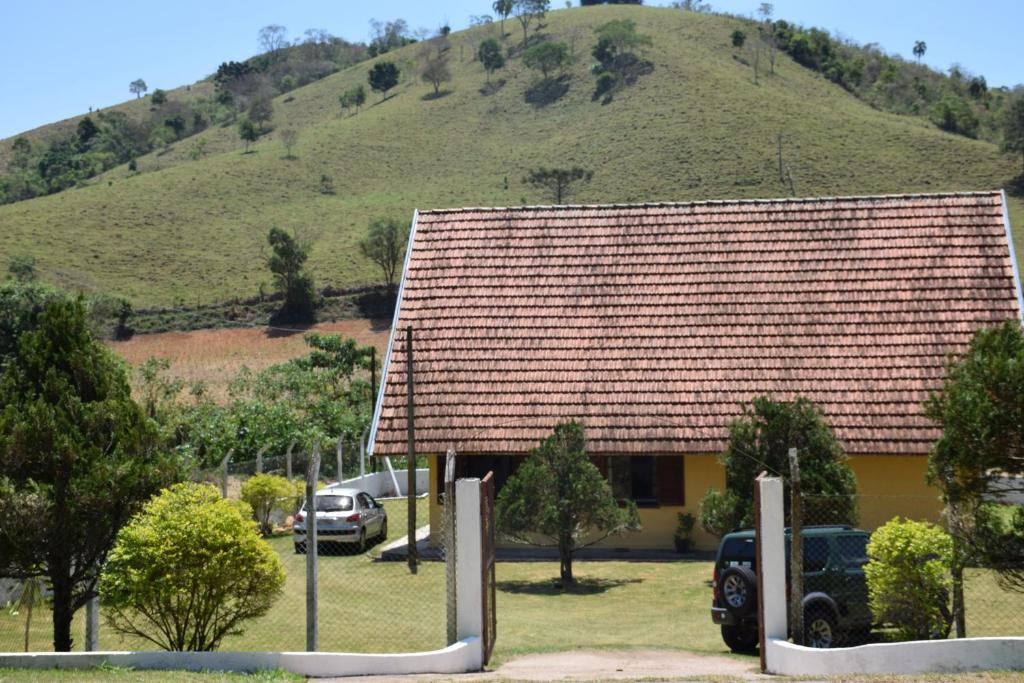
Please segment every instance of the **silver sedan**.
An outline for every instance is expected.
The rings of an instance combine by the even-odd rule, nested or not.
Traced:
[[[383,541],[387,536],[387,516],[383,506],[364,491],[358,489],[329,487],[316,492],[315,498],[317,539],[318,545],[332,543],[343,543],[363,552],[370,540]],[[306,532],[309,515],[307,501],[296,515],[293,526],[295,552],[301,554],[306,552]]]

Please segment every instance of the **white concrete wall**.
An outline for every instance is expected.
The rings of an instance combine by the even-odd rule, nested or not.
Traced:
[[[785,571],[785,524],[783,494],[783,481],[779,478],[764,478],[759,481],[761,506],[759,535],[761,556],[758,560],[758,570],[761,574],[761,603],[763,607],[762,618],[766,641],[775,638],[785,640],[788,636],[788,616],[786,600]]]
[[[363,478],[357,477],[343,481],[339,484],[330,485],[346,488],[361,488],[375,498],[406,496],[407,480],[407,470],[395,470],[395,476],[398,480],[400,491],[396,493],[391,474],[385,469],[384,471],[366,474]],[[416,481],[417,495],[422,495],[429,492],[429,469],[416,469]]]
[[[967,639],[876,644],[824,650],[798,646],[783,640],[773,640],[767,642],[768,673],[791,676],[823,676],[869,674],[908,674],[953,672],[980,670],[1001,670],[1024,669],[1024,638],[965,638]]]
[[[67,653],[0,653],[0,668],[45,669],[76,669],[93,668],[103,665],[155,670],[223,671],[246,672],[271,669],[282,669],[299,675],[315,677],[359,676],[363,675],[450,674],[479,671],[483,654],[481,638],[468,638],[441,650],[407,654],[372,654],[281,652],[115,652]]]
[[[456,519],[457,633],[459,639],[483,635],[483,610],[482,545],[480,507],[480,479],[472,478],[457,480],[455,493],[456,505]]]

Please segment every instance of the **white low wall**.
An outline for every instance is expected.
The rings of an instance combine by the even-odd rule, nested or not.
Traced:
[[[766,646],[767,673],[791,676],[823,676],[861,674],[910,674],[955,672],[981,670],[1003,670],[1024,669],[1024,638],[972,638],[936,641],[920,641],[864,645],[850,648],[817,649],[800,646],[781,640],[768,640]]]
[[[250,672],[259,670],[280,669],[308,677],[332,677],[369,675],[452,674],[478,671],[482,668],[483,650],[480,638],[472,636],[441,650],[408,654],[366,654],[287,652],[165,652],[19,653],[0,653],[0,668],[43,669],[86,669],[104,665],[154,670],[169,670]]]
[[[407,486],[407,470],[395,470],[395,477],[398,481],[400,491],[396,492],[391,473],[385,469],[384,471],[367,474],[363,478],[358,477],[346,480],[332,486],[359,488],[364,490],[375,498],[406,496]],[[416,483],[417,495],[428,494],[429,480],[429,469],[416,469]]]

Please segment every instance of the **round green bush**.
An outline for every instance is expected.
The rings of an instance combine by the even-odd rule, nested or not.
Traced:
[[[948,637],[952,622],[952,613],[949,605],[951,586],[950,569],[953,551],[951,538],[945,531],[933,524],[895,518],[873,532],[867,548],[869,561],[864,568],[868,586],[870,607],[876,622],[893,625],[901,639],[910,640],[943,639]]]
[[[183,483],[167,489],[147,503],[142,512],[122,529],[100,579],[101,600],[109,622],[118,631],[143,638],[164,649],[178,651],[203,651],[216,649],[226,635],[241,634],[243,621],[265,615],[282,591],[285,576],[280,560],[258,533],[247,503],[223,499],[215,488],[207,484]]]
[[[241,488],[241,499],[251,506],[261,534],[265,536],[270,535],[273,531],[271,516],[274,510],[286,510],[291,513],[292,501],[295,496],[295,487],[284,477],[267,474],[258,474],[245,481]]]

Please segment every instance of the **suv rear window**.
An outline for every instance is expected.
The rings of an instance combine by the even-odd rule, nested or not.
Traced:
[[[862,534],[854,535],[841,535],[836,538],[837,547],[839,554],[842,558],[844,565],[851,567],[860,567],[864,565],[868,562],[866,547],[869,540],[869,536]]]
[[[755,558],[755,542],[753,538],[729,538],[723,544],[720,559],[720,565],[722,568],[735,565],[742,565],[754,568]]]
[[[823,537],[806,537],[802,539],[803,567],[803,572],[816,572],[824,570],[828,562],[829,550],[829,546],[828,539]]]

